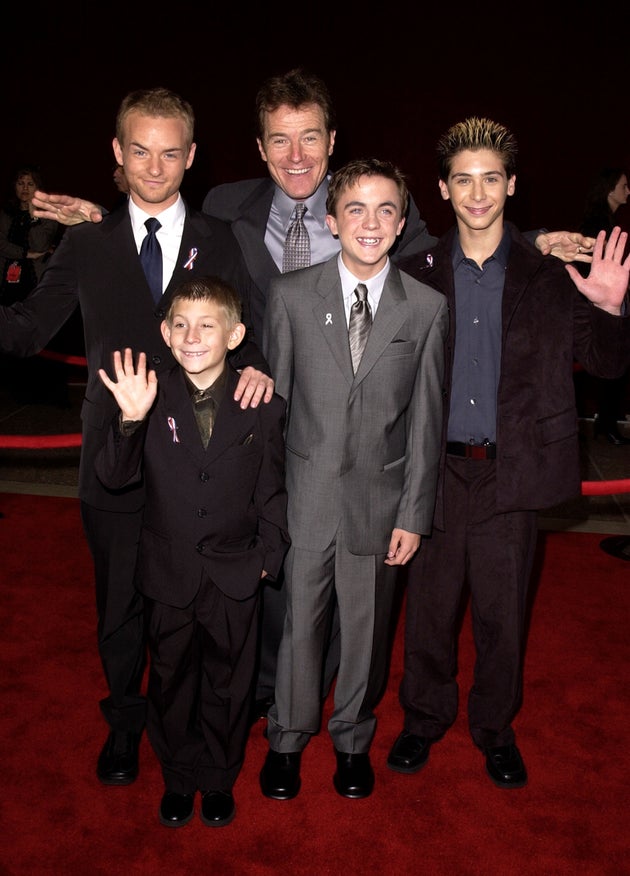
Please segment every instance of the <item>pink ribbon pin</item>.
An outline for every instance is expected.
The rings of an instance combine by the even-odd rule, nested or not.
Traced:
[[[177,427],[175,419],[172,417],[168,417],[167,420],[168,426],[172,433],[173,437],[173,443],[180,443],[179,438],[177,432]]]
[[[198,250],[196,247],[192,247],[189,253],[188,260],[184,263],[184,268],[188,270],[192,270],[193,266],[198,254]]]

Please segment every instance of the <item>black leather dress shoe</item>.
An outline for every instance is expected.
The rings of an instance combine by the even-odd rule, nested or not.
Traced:
[[[169,827],[181,827],[188,823],[192,818],[194,809],[194,795],[190,794],[182,794],[166,791],[163,796],[160,806],[159,813],[159,819],[161,824]]]
[[[527,784],[527,772],[521,755],[516,745],[512,744],[506,746],[490,747],[485,750],[486,758],[486,770],[491,779],[499,788],[521,788]]]
[[[138,754],[140,738],[139,733],[111,730],[98,759],[97,766],[97,776],[102,783],[108,785],[127,785],[135,781],[138,775]]]
[[[301,752],[291,753],[279,753],[270,749],[267,754],[265,762],[260,773],[260,785],[263,795],[272,799],[287,800],[294,798],[299,792],[301,783],[300,774]]]
[[[607,537],[600,542],[600,548],[607,553],[619,559],[630,561],[630,536],[621,535]]]
[[[202,794],[202,800],[200,816],[203,823],[208,826],[213,827],[220,827],[229,824],[233,819],[235,815],[235,802],[232,794],[228,792],[216,791],[207,791]]]
[[[387,766],[392,770],[403,773],[410,774],[415,773],[421,769],[428,761],[432,740],[422,737],[403,730],[398,737],[391,749],[387,759]]]
[[[350,754],[342,753],[335,750],[337,761],[337,770],[333,777],[333,783],[336,790],[341,796],[352,799],[365,798],[371,794],[374,786],[374,774],[370,761],[368,753]]]

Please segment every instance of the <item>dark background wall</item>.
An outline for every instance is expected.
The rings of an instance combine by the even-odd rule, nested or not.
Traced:
[[[435,139],[451,124],[468,115],[488,115],[512,128],[521,146],[516,194],[507,214],[524,229],[545,225],[550,228],[577,227],[588,181],[603,163],[630,164],[629,81],[629,14],[604,11],[604,4],[500,4],[479,2],[439,4],[439,10],[427,14],[419,4],[410,12],[392,4],[370,9],[364,4],[267,4],[249,11],[241,4],[220,12],[214,3],[173,2],[112,5],[106,12],[96,3],[16,4],[2,26],[2,154],[3,198],[14,167],[25,161],[41,165],[47,190],[77,194],[111,205],[117,196],[111,178],[115,113],[122,96],[133,88],[165,84],[192,102],[197,116],[197,156],[182,189],[193,206],[199,206],[207,189],[220,182],[266,174],[254,140],[253,105],[256,89],[264,77],[303,63],[326,79],[335,100],[339,122],[333,169],[348,159],[370,154],[393,160],[407,173],[412,191],[431,230],[439,234],[452,223],[451,209],[438,198],[434,156]],[[628,207],[618,219],[630,224]]]

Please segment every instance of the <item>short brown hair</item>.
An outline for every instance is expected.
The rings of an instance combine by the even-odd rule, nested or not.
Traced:
[[[361,177],[381,176],[391,180],[396,184],[401,198],[401,215],[406,216],[409,198],[409,194],[405,175],[394,165],[388,161],[384,161],[374,158],[353,160],[349,162],[333,174],[329,182],[326,209],[328,214],[335,216],[338,202],[342,192],[349,187],[356,184]]]
[[[207,276],[185,282],[176,289],[165,316],[166,323],[171,327],[177,303],[181,301],[205,301],[214,303],[223,308],[229,327],[232,327],[241,321],[241,314],[242,308],[241,301],[237,292],[229,283],[216,276]]]
[[[295,110],[308,104],[314,104],[320,107],[323,113],[326,130],[329,133],[336,129],[336,123],[335,112],[330,94],[326,85],[320,77],[301,68],[295,68],[285,73],[273,76],[267,79],[260,88],[256,96],[255,105],[258,137],[264,142],[266,114],[274,111],[281,106],[288,106]]]

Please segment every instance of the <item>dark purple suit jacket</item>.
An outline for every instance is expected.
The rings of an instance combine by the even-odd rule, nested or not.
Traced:
[[[579,362],[590,374],[606,377],[617,376],[624,372],[630,359],[630,318],[612,316],[594,306],[576,289],[562,263],[554,257],[544,257],[509,223],[505,223],[512,237],[502,303],[502,347],[497,409],[496,511],[536,510],[556,505],[579,494],[581,487],[578,436],[578,423],[573,376],[574,361]],[[451,255],[455,233],[455,227],[442,237],[435,249],[399,262],[399,267],[447,296],[450,313],[450,327],[446,350],[445,399],[441,468],[434,525],[443,529],[443,474],[457,316]]]
[[[208,448],[204,449],[182,369],[178,366],[160,375],[157,401],[144,424],[131,436],[122,436],[115,416],[106,443],[95,459],[97,475],[109,489],[120,489],[145,479],[146,499],[137,566],[136,585],[146,597],[181,609],[192,602],[204,577],[208,577],[229,597],[240,600],[253,596],[260,587],[263,568],[273,580],[278,574],[289,543],[286,519],[286,493],[284,479],[284,447],[285,401],[275,394],[270,403],[244,410],[232,399],[239,375],[230,368],[224,399],[220,404]]]

